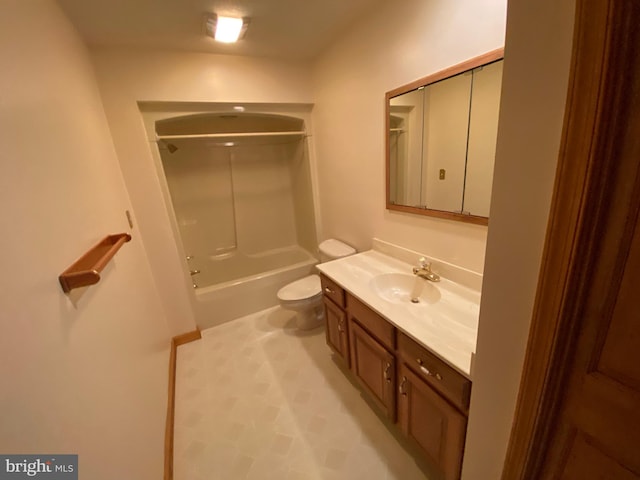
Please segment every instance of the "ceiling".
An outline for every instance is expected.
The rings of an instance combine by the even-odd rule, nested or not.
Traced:
[[[146,48],[281,58],[295,60],[308,60],[316,56],[360,17],[364,16],[384,0],[57,0],[60,5],[88,44],[93,47],[123,47]],[[239,16],[251,18],[245,38],[235,44],[221,44],[203,34],[203,19],[206,12]]]

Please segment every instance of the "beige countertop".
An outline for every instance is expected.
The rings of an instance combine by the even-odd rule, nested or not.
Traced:
[[[415,277],[412,273],[412,265],[375,250],[369,251],[318,265],[318,269],[385,318],[399,329],[437,355],[468,378],[472,377],[472,366],[476,345],[480,298],[480,292],[444,278],[439,282],[432,282]],[[416,281],[425,283],[416,287],[421,288],[420,302],[416,304],[409,301],[409,291]]]

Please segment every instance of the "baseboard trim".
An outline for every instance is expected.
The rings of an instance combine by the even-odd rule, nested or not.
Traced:
[[[164,480],[173,480],[174,421],[175,417],[175,393],[176,373],[177,347],[184,344],[197,340],[201,338],[201,333],[198,328],[194,331],[173,337],[171,341],[169,364],[168,399],[165,432],[164,461]]]
[[[195,329],[197,330],[173,337],[172,341],[176,343],[176,347],[196,340],[201,339],[201,333],[199,329]]]

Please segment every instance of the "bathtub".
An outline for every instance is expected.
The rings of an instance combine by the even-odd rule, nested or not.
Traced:
[[[284,285],[314,272],[318,260],[298,245],[255,254],[246,254],[236,251],[203,257],[195,256],[189,263],[190,268],[201,271],[192,277],[196,287],[193,291],[196,322],[201,330],[277,305],[277,291]]]

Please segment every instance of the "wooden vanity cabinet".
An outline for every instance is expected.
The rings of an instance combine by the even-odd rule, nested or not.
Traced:
[[[414,443],[428,460],[441,471],[446,480],[455,480],[459,478],[464,447],[467,418],[434,390],[426,381],[421,378],[403,363],[399,365],[398,382],[398,422],[403,433],[407,437]]]
[[[350,363],[349,346],[348,325],[346,312],[335,305],[332,301],[325,297],[323,299],[325,311],[326,323],[326,341],[330,348],[334,351],[336,355],[344,361],[348,368]]]
[[[349,344],[351,359],[351,369],[357,380],[369,393],[373,401],[381,411],[394,422],[396,417],[396,394],[395,390],[396,382],[396,359],[394,351],[396,334],[395,327],[352,295],[346,292],[346,302],[349,325]]]
[[[323,275],[320,275],[322,292],[325,298],[329,299],[336,305],[342,309],[346,308],[346,294],[344,289],[339,285],[334,282],[329,278]]]
[[[464,447],[471,385],[471,381],[426,348],[398,330],[388,321],[330,279],[321,274],[326,316],[326,333],[327,343],[338,356],[344,360],[357,381],[368,394],[372,401],[388,418],[397,423],[403,433],[433,466],[440,470],[445,480],[459,480]]]
[[[395,351],[396,343],[396,328],[383,317],[375,312],[369,307],[348,292],[346,294],[346,307],[350,320],[354,320],[358,323],[366,330],[381,344],[390,351]]]
[[[347,314],[344,309],[345,303],[345,293],[343,289],[325,276],[321,274],[321,284],[322,288],[326,322],[326,343],[345,364],[348,368],[350,364],[349,343]]]
[[[442,473],[446,480],[458,480],[460,473],[466,432],[467,418],[471,387],[471,381],[462,375],[431,352],[403,333],[398,332],[398,422],[402,431]]]
[[[428,350],[403,333],[398,331],[398,355],[403,362],[440,394],[450,401],[456,407],[466,414],[469,406],[471,387],[471,381],[462,375]]]
[[[396,410],[396,394],[395,390],[396,366],[395,355],[390,352],[356,322],[353,318],[349,316],[349,329],[351,364],[351,370],[359,382],[370,394],[372,399],[379,409],[391,420],[395,422]]]

